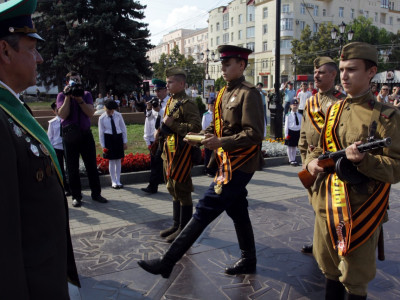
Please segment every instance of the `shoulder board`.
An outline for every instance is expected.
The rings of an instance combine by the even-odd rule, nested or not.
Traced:
[[[335,89],[333,92],[333,96],[338,99],[342,99],[346,97],[346,95],[339,91]]]
[[[387,104],[383,104],[383,106],[381,110],[381,116],[387,119],[391,118],[391,116],[395,113],[397,109],[396,108],[391,106]]]
[[[249,82],[245,81],[243,81],[242,84],[243,85],[249,88],[255,88],[255,85]]]
[[[182,99],[180,100],[182,103],[183,104],[187,102],[193,101],[188,98],[184,98],[186,99]]]

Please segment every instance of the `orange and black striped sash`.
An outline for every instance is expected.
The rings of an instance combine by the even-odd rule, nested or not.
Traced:
[[[173,134],[168,136],[167,140],[164,144],[164,150],[166,154],[167,162],[167,166],[166,173],[167,179],[171,178],[178,182],[185,182],[187,179],[191,171],[193,165],[191,156],[191,152],[192,146],[186,143],[179,139],[177,134]],[[171,142],[174,143],[174,148],[171,148]],[[183,143],[182,147],[179,143]]]
[[[313,126],[319,134],[320,134],[324,124],[325,120],[325,115],[323,112],[321,107],[319,97],[320,99],[320,95],[321,94],[317,93],[314,96],[310,97],[307,101],[307,113],[311,122]]]
[[[367,241],[377,228],[381,222],[387,209],[390,187],[390,183],[381,183],[378,188],[370,198],[352,215],[349,196],[346,183],[339,179],[336,173],[329,175],[326,184],[326,191],[327,197],[326,201],[327,221],[332,244],[334,248],[338,251],[338,254],[344,256],[357,248]],[[342,149],[336,134],[336,130],[346,101],[340,101],[328,108],[326,123],[324,127],[324,132],[323,145],[324,151],[329,151],[333,152]]]
[[[231,180],[232,176],[232,172],[236,170],[254,156],[259,150],[260,145],[254,145],[249,147],[243,148],[228,152],[223,150],[222,146],[216,150],[216,159],[218,166],[218,170],[214,180],[218,185],[227,184]],[[224,87],[218,94],[215,104],[214,113],[214,134],[218,137],[222,137],[222,129],[223,129],[221,112],[222,114],[222,97],[225,91],[226,87]]]

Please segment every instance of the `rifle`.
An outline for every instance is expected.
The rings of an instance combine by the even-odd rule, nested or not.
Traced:
[[[160,139],[164,139],[166,135],[173,133],[173,131],[167,126],[166,126],[162,121],[160,126],[159,124],[159,128],[155,128],[159,131],[159,136],[151,145],[150,151],[153,156],[155,155],[159,147],[159,143]],[[168,117],[170,117],[178,110],[181,105],[182,107],[182,102],[180,101],[179,100],[168,114]]]
[[[334,152],[330,152],[328,151],[322,154],[318,158],[318,166],[324,168],[324,171],[327,172],[331,171],[335,166],[336,162],[346,157],[345,149]],[[374,140],[357,146],[358,151],[361,153],[370,151],[376,149],[390,146],[392,138],[388,137],[383,139],[378,140]],[[313,185],[316,179],[316,176],[311,175],[307,169],[305,169],[298,173],[298,176],[304,187],[308,189]]]

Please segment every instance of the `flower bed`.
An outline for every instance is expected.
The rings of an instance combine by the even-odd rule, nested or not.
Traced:
[[[129,153],[122,159],[121,164],[121,173],[132,172],[141,171],[150,169],[150,154],[142,154],[138,153],[134,154],[133,153]],[[101,158],[100,154],[96,157],[98,169],[102,174],[109,174],[109,160],[102,157]]]

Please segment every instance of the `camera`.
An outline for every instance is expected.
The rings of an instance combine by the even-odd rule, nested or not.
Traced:
[[[153,108],[157,108],[160,104],[160,102],[159,98],[155,97],[153,97],[149,102],[151,103]]]
[[[69,86],[64,89],[64,95],[71,95],[75,97],[83,97],[84,95],[84,89],[82,84],[71,80],[69,83]]]

